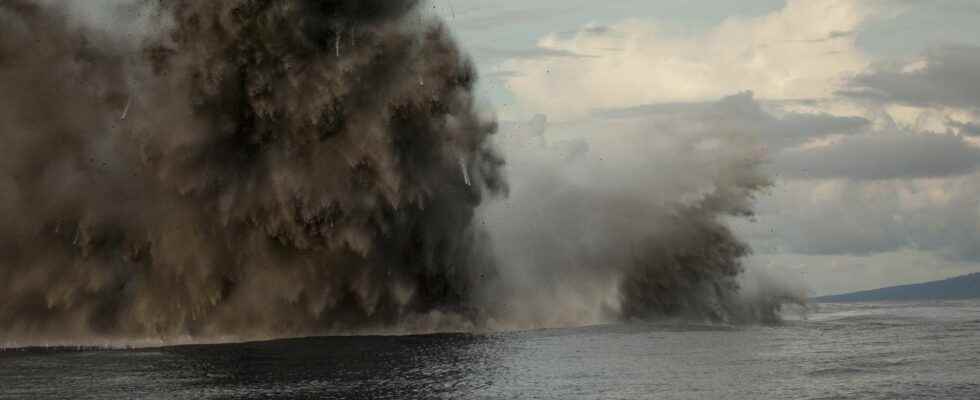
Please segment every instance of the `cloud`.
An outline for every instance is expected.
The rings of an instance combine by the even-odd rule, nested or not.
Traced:
[[[568,50],[541,48],[519,49],[504,49],[489,47],[475,47],[471,49],[471,53],[475,58],[484,62],[490,62],[494,60],[521,59],[529,60],[534,59],[562,58],[579,59],[597,57],[594,55],[576,53]]]
[[[846,138],[834,144],[812,148],[791,150],[780,153],[775,159],[777,169],[783,176],[810,179],[844,178],[858,180],[870,180],[943,177],[967,174],[975,170],[980,160],[980,150],[955,135],[904,132],[895,134],[881,133],[865,134]]]
[[[850,116],[837,116],[825,113],[776,112],[777,110],[766,110],[763,104],[756,100],[752,92],[745,92],[728,96],[716,101],[680,103],[670,103],[646,105],[616,109],[607,109],[598,111],[594,114],[601,118],[611,119],[632,118],[647,119],[656,129],[694,135],[702,135],[706,132],[725,131],[754,137],[773,152],[786,148],[798,146],[812,140],[830,135],[848,135],[862,131],[869,126],[870,121],[862,117]]]
[[[972,46],[949,46],[928,50],[921,59],[906,63],[890,63],[878,65],[873,68],[850,79],[846,88],[838,92],[842,95],[882,103],[896,103],[922,107],[946,106],[973,109],[980,107],[980,47]]]
[[[763,99],[828,98],[839,88],[845,73],[853,74],[864,69],[869,63],[854,44],[854,35],[844,34],[855,30],[871,11],[854,0],[804,1],[792,0],[781,10],[763,16],[750,18],[729,18],[701,35],[683,38],[662,35],[654,23],[640,20],[630,20],[596,30],[592,25],[583,29],[573,36],[551,34],[538,42],[540,48],[599,55],[592,59],[516,59],[504,64],[505,69],[521,71],[521,75],[509,78],[509,86],[524,108],[532,112],[543,112],[559,120],[585,115],[594,109],[630,107],[638,104],[703,101],[746,90],[752,90]]]
[[[980,131],[974,120],[980,103],[980,47],[948,46],[926,51],[922,57],[906,62],[879,63],[848,80],[837,101],[858,100],[858,104],[866,105],[876,124],[872,130],[812,146],[788,149],[773,155],[773,167],[782,178],[772,197],[763,199],[757,226],[742,224],[761,253],[811,255],[825,260],[846,258],[848,273],[869,274],[871,269],[880,269],[879,274],[889,273],[880,260],[897,260],[901,254],[915,252],[921,256],[974,269],[980,260],[980,174],[977,170],[980,154],[974,138]],[[913,274],[926,281],[937,268],[907,262],[894,268],[895,273],[913,275],[910,271],[919,267],[928,272]]]
[[[758,253],[789,253],[819,255],[849,255],[866,256],[906,249],[930,252],[951,262],[980,262],[980,207],[976,195],[980,190],[980,172],[951,178],[937,178],[858,181],[843,179],[821,181],[785,180],[778,183],[771,195],[760,199],[756,223],[737,223],[738,229],[749,237]]]

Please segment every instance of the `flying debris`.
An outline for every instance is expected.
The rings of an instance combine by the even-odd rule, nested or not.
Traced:
[[[125,120],[127,117],[131,104],[132,101],[132,97],[128,97],[126,104],[122,113],[120,120]]]
[[[459,158],[459,164],[463,179],[467,186],[471,186],[469,175],[464,158],[461,155]]]

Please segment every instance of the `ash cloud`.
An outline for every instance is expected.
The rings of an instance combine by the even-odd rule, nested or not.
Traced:
[[[511,148],[514,192],[504,178],[504,161],[491,140],[498,124],[474,106],[476,71],[441,23],[423,14],[413,0],[322,1],[174,0],[121,3],[110,15],[137,15],[139,20],[100,29],[57,2],[16,0],[0,3],[0,93],[14,93],[0,100],[0,341],[80,340],[84,338],[258,338],[327,333],[458,330],[582,323],[661,316],[689,316],[729,322],[771,318],[779,301],[740,301],[737,281],[748,247],[728,229],[725,218],[750,215],[753,196],[770,183],[759,169],[761,154],[752,141],[734,132],[653,132],[631,122],[614,128],[624,136],[563,140],[575,157]],[[533,123],[543,146],[546,118]],[[508,201],[488,201],[512,193]]]
[[[18,0],[0,4],[0,91],[7,93],[0,102],[0,212],[5,217],[0,237],[0,326],[5,336],[84,335],[156,336],[283,335],[389,326],[444,309],[465,310],[468,290],[480,274],[480,234],[471,223],[475,207],[487,197],[507,191],[499,169],[503,161],[486,142],[496,125],[474,108],[475,70],[440,23],[416,12],[416,1],[162,1],[149,23],[164,34],[146,37],[134,48],[130,39],[74,21],[64,7]]]

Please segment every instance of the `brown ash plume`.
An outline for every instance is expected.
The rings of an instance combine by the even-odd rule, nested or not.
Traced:
[[[218,335],[271,336],[385,327],[443,309],[465,314],[468,288],[480,278],[478,233],[471,224],[475,207],[487,197],[506,190],[498,169],[503,162],[486,143],[496,123],[479,115],[474,106],[475,69],[441,24],[419,14],[411,0],[328,1],[296,0],[163,1],[146,7],[157,32],[138,41],[72,22],[61,7],[21,0],[0,3],[0,168],[0,328],[3,335],[208,336]]]

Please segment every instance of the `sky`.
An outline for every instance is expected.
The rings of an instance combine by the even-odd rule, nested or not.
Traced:
[[[753,136],[766,150],[766,168],[775,184],[756,199],[754,218],[732,218],[730,224],[755,249],[746,264],[802,277],[812,294],[831,294],[949,277],[980,270],[980,23],[980,4],[972,0],[722,0],[718,1],[578,0],[430,0],[428,8],[445,18],[481,72],[480,95],[501,121],[501,141],[539,134],[547,144],[527,151],[548,152],[577,141],[582,152],[602,147],[627,120],[649,135],[684,135],[707,130]],[[671,167],[641,173],[671,173]]]

